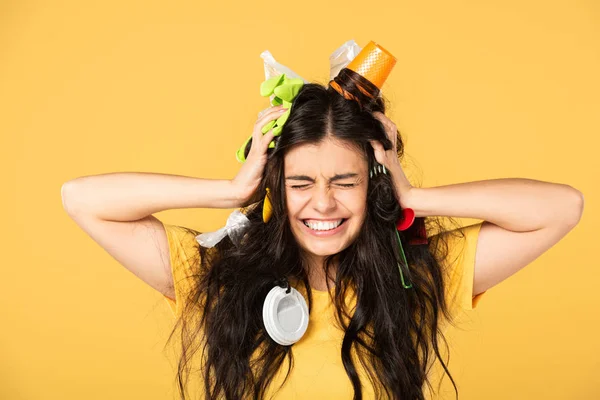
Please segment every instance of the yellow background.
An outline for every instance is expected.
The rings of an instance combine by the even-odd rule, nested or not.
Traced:
[[[234,152],[249,135],[258,112],[269,105],[257,92],[264,76],[261,52],[265,50],[308,80],[327,83],[329,54],[349,38],[362,46],[374,39],[399,59],[383,91],[393,105],[389,114],[404,135],[407,147],[406,169],[414,184],[429,186],[502,177],[522,177],[569,184],[585,193],[586,205],[582,222],[558,244],[524,270],[489,291],[463,330],[452,333],[451,369],[463,399],[600,399],[599,291],[596,255],[599,160],[597,138],[600,127],[600,7],[596,1],[506,1],[250,2],[206,4],[199,2],[46,2],[0,1],[0,119],[3,201],[0,355],[0,399],[169,399],[175,396],[171,360],[161,349],[173,320],[161,296],[119,265],[71,221],[61,206],[60,185],[79,176],[120,171],[158,172],[201,177],[231,178],[239,167]],[[170,210],[156,215],[163,220],[207,231],[221,227],[229,210]],[[455,398],[446,378],[444,398]]]

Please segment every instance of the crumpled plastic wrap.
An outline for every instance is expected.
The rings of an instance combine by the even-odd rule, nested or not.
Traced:
[[[329,58],[330,62],[330,75],[329,80],[331,80],[337,76],[341,70],[349,64],[360,52],[362,48],[358,46],[354,40],[348,40],[332,53]]]
[[[238,246],[244,234],[244,230],[250,223],[245,214],[238,210],[234,210],[230,215],[227,220],[225,227],[219,229],[218,231],[203,233],[196,236],[197,242],[202,246],[208,248],[212,248],[222,240],[225,236],[229,236],[234,245]]]
[[[237,246],[243,237],[244,231],[249,223],[248,219],[240,210],[234,210],[227,219],[225,227],[213,232],[203,233],[195,237],[201,246],[208,248],[212,248],[222,240],[225,236],[229,236],[233,243]],[[329,60],[330,64],[329,79],[330,81],[359,54],[362,49],[352,38],[344,43],[331,53]],[[264,62],[265,79],[269,79],[284,73],[287,77],[300,79],[305,83],[310,83],[290,68],[276,61],[271,52],[265,49],[260,55]],[[270,107],[258,112],[258,118],[264,114]],[[271,107],[273,105],[274,94],[270,96]]]
[[[329,80],[333,79],[335,76],[355,58],[362,49],[355,41],[351,39],[345,42],[334,51],[331,54],[329,58],[330,66]],[[295,78],[302,79],[305,83],[309,83],[308,81],[295,72],[290,68],[276,61],[272,54],[267,49],[260,54],[264,61],[265,80],[283,74],[290,78]],[[259,112],[257,117],[260,118],[273,104],[274,94],[270,98],[271,106]]]

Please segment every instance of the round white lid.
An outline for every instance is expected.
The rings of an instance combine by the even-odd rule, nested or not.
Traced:
[[[308,326],[309,316],[308,307],[304,298],[296,289],[290,287],[290,293],[286,293],[287,289],[279,286],[275,286],[268,293],[263,304],[263,319],[267,332],[271,338],[281,345],[290,345],[298,341],[303,336],[306,331]]]

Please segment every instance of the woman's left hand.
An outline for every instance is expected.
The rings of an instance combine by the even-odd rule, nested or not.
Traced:
[[[392,144],[392,148],[386,151],[381,143],[375,140],[370,141],[374,151],[377,162],[385,166],[390,172],[396,188],[401,208],[409,208],[410,199],[410,193],[413,188],[406,176],[400,164],[397,153],[397,127],[389,118],[382,113],[377,111],[372,114],[384,125],[388,137]]]

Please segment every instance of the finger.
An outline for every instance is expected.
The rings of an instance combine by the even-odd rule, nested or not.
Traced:
[[[262,135],[258,139],[253,141],[251,148],[250,153],[252,153],[254,157],[261,157],[266,153],[270,143],[274,137],[274,133],[272,128],[266,134]]]
[[[386,165],[387,161],[387,158],[385,153],[385,149],[381,143],[377,140],[370,140],[371,144],[373,148],[373,153],[375,156],[375,160],[380,164]]]
[[[380,121],[385,125],[387,125],[388,118],[382,113],[378,111],[376,111],[372,113],[375,117],[376,118]]]
[[[384,126],[390,129],[395,130],[395,125],[393,121],[384,114],[378,111],[373,112],[373,114],[377,119],[381,121]]]
[[[264,126],[268,124],[268,123],[277,119],[287,111],[287,109],[285,109],[281,106],[277,106],[270,110],[256,122],[255,126],[253,130],[253,142],[260,142],[260,138],[263,136],[262,131]]]
[[[383,159],[385,154],[385,150],[383,146],[379,141],[375,140],[371,140],[369,141],[374,151],[375,156],[376,160],[380,163],[383,163]]]
[[[254,128],[252,130],[252,142],[250,145],[250,151],[260,143],[263,135],[262,130],[265,125],[266,124],[280,117],[284,112],[279,111],[278,107],[273,107],[254,124]]]
[[[377,111],[373,112],[373,114],[376,118],[377,119],[383,124],[386,131],[387,133],[390,129],[392,124],[393,124],[389,118],[382,113]]]
[[[270,111],[275,110],[284,106],[281,104],[279,105],[271,106],[264,109],[258,113],[257,118],[258,119],[262,118],[264,115]]]
[[[369,141],[375,152],[376,151],[384,151],[384,147],[383,146],[378,140],[373,139]]]
[[[267,122],[271,120],[275,114],[286,111],[286,109],[284,109],[283,105],[278,105],[280,106],[274,106],[270,108],[263,114],[258,118],[255,124],[255,126],[264,126]]]
[[[272,129],[262,136],[261,141],[261,147],[260,145],[261,150],[261,154],[265,153],[267,150],[270,143],[273,139],[275,135],[274,134],[274,130]]]
[[[380,120],[384,126],[385,131],[388,138],[392,143],[395,147],[397,140],[398,131],[396,125],[390,120],[386,117],[384,118],[386,119],[380,119]]]

